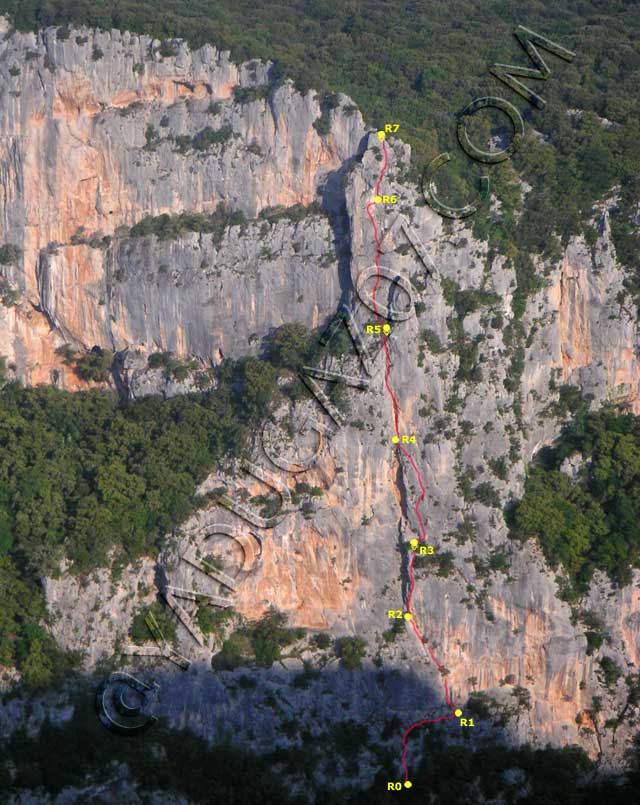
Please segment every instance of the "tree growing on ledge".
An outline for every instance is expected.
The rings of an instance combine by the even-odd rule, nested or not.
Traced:
[[[75,359],[75,363],[74,370],[78,377],[84,381],[103,382],[108,382],[110,375],[110,371],[113,360],[113,352],[110,350],[104,350],[98,347],[93,347],[93,349],[87,354]]]
[[[111,368],[113,361],[113,352],[109,350],[104,350],[95,345],[90,352],[80,356],[69,344],[64,344],[55,351],[62,358],[65,365],[72,367],[76,375],[84,381],[105,382],[109,380]]]
[[[20,248],[10,243],[0,246],[0,264],[8,264],[15,263],[20,259],[22,252]]]
[[[315,339],[314,334],[302,324],[296,322],[281,325],[270,338],[267,349],[267,359],[275,366],[281,368],[287,368],[297,371],[312,358]]]
[[[337,645],[337,652],[343,667],[348,670],[354,670],[361,667],[362,661],[366,654],[366,641],[360,637],[345,637],[340,640]]]

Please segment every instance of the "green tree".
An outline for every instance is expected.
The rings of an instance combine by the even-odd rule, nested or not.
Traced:
[[[243,398],[249,414],[255,417],[265,416],[277,393],[277,371],[271,364],[254,358],[244,358],[236,364],[235,375],[241,384]]]
[[[629,583],[631,567],[640,565],[640,538],[637,527],[640,510],[640,418],[606,408],[593,414],[582,408],[565,428],[553,449],[544,451],[538,466],[529,473],[523,498],[517,503],[511,516],[512,536],[521,539],[535,538],[539,540],[546,557],[552,566],[562,565],[580,590],[589,581],[595,568],[602,568],[620,583]],[[584,460],[577,482],[558,470],[564,459],[576,453],[580,454]]]
[[[276,330],[270,338],[267,351],[268,360],[275,366],[294,370],[298,370],[311,358],[313,346],[316,338],[305,326],[299,323],[284,324]]]
[[[338,653],[342,666],[349,670],[354,670],[361,667],[363,658],[365,657],[367,644],[363,637],[344,637],[339,640],[337,646]]]

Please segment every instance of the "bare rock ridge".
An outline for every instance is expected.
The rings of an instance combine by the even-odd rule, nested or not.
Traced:
[[[66,389],[82,386],[54,352],[61,343],[126,351],[129,381],[141,369],[134,356],[161,349],[215,363],[221,356],[250,353],[270,329],[291,320],[320,326],[373,263],[376,248],[365,209],[379,174],[380,145],[346,96],[324,112],[314,94],[301,95],[288,83],[267,94],[270,66],[253,61],[238,67],[212,46],[193,52],[176,42],[174,56],[161,58],[152,39],[116,32],[74,31],[62,42],[52,28],[38,34],[14,34],[0,43],[0,242],[18,245],[21,257],[1,270],[20,295],[18,305],[0,309],[0,349],[27,383],[50,382],[54,369]],[[595,401],[623,400],[640,413],[637,309],[618,301],[625,274],[615,258],[605,207],[599,213],[599,237],[593,249],[575,236],[558,263],[536,266],[546,282],[528,301],[522,320],[527,336],[519,356],[503,334],[512,316],[516,274],[501,255],[488,262],[487,249],[462,222],[449,227],[423,203],[417,188],[402,178],[410,162],[409,146],[389,138],[390,164],[383,192],[397,195],[399,204],[376,207],[385,271],[409,279],[408,317],[393,323],[390,349],[403,429],[414,436],[428,493],[424,508],[430,540],[439,553],[453,552],[453,569],[447,574],[418,571],[413,610],[448,671],[453,700],[463,705],[472,691],[485,691],[494,715],[481,720],[480,735],[501,719],[509,741],[578,745],[610,767],[620,763],[632,739],[632,725],[605,726],[624,709],[628,690],[622,680],[607,689],[598,673],[598,653],[588,655],[584,627],[575,622],[535,544],[514,545],[508,538],[501,506],[523,491],[525,467],[537,450],[556,436],[561,426],[550,408],[561,383],[572,383]],[[236,699],[208,666],[213,644],[198,645],[181,627],[180,650],[194,660],[194,674],[166,670],[162,706],[169,720],[214,738],[221,724],[258,750],[291,743],[277,728],[282,719],[307,717],[320,728],[343,716],[362,720],[375,731],[381,711],[406,723],[443,708],[439,675],[409,631],[386,645],[387,610],[402,606],[403,562],[399,544],[417,528],[407,502],[416,499],[415,477],[391,447],[391,414],[378,353],[368,390],[350,390],[348,423],[322,441],[318,456],[307,471],[281,479],[291,489],[299,481],[324,490],[313,512],[289,511],[273,528],[256,528],[256,557],[247,571],[236,544],[224,570],[236,578],[235,607],[247,617],[259,617],[271,603],[289,614],[292,624],[366,637],[371,653],[384,656],[385,673],[402,675],[401,690],[388,675],[382,684],[370,665],[362,678],[336,671],[316,713],[318,695],[290,690],[285,714],[260,707],[282,680],[280,670],[259,675],[258,689]],[[46,580],[47,596],[60,645],[85,651],[91,668],[125,638],[135,604],[126,592],[153,583],[159,568],[152,562],[126,573],[112,596],[108,574],[97,573],[84,590],[68,577]],[[603,650],[628,673],[638,673],[640,658],[639,574],[622,590],[598,576],[587,599],[610,636]],[[213,504],[185,523],[177,545],[158,561],[171,584],[190,589],[203,581],[179,556],[188,548],[203,548],[220,526],[248,531],[240,517]],[[244,213],[248,222],[227,227],[223,235],[189,233],[173,240],[131,236],[121,228],[163,213],[212,212],[221,202]],[[450,288],[485,293],[458,323],[475,352],[476,373],[465,372],[455,345]],[[321,198],[332,217],[313,212],[299,220],[255,218],[267,207],[311,204]],[[490,484],[498,499],[468,500],[462,482],[469,474]],[[208,128],[229,133],[201,150],[186,143]],[[353,294],[353,314],[362,328],[374,315]],[[326,364],[354,375],[358,361],[349,356]],[[487,572],[488,559],[504,553],[508,571]],[[311,400],[288,412],[300,422],[314,410]],[[284,432],[275,441],[295,455],[297,446]],[[506,472],[496,477],[489,462],[503,458]],[[258,438],[253,460],[269,465]],[[329,126],[325,135],[312,125],[324,115]],[[601,697],[601,713],[592,713],[593,697]],[[247,491],[263,491],[253,478]],[[202,491],[217,487],[213,476]]]

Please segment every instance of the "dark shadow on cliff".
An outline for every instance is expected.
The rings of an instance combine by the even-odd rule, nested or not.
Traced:
[[[31,788],[42,786],[54,796],[67,785],[86,785],[93,774],[107,781],[110,762],[128,762],[132,775],[149,791],[156,787],[179,792],[195,802],[342,802],[341,795],[334,795],[317,780],[338,781],[358,792],[358,777],[371,763],[392,781],[400,779],[401,734],[416,718],[435,717],[449,712],[440,695],[414,673],[392,668],[342,669],[334,659],[329,667],[296,669],[247,667],[216,673],[205,663],[194,663],[188,671],[180,671],[165,660],[139,658],[126,664],[113,663],[113,670],[124,669],[142,683],[159,685],[158,695],[144,711],[159,720],[143,733],[130,736],[113,733],[102,725],[94,706],[96,687],[108,678],[108,672],[75,683],[67,695],[76,708],[70,722],[59,729],[46,722],[37,739],[29,739],[20,732],[14,733],[6,757],[17,764],[20,785]],[[250,765],[256,770],[252,777],[264,777],[267,792],[281,783],[288,796],[293,788],[287,778],[303,779],[310,798],[261,799],[243,776]],[[36,771],[28,761],[45,745],[58,747],[59,752]],[[410,740],[410,760],[417,763],[420,734]],[[205,767],[208,788],[199,789],[200,767]],[[190,746],[194,756],[186,763],[180,746]],[[453,722],[428,728],[444,735]],[[226,765],[221,777],[210,767],[213,763]],[[139,715],[131,713],[130,717],[132,723],[139,723]],[[216,746],[210,751],[205,740],[211,740]],[[229,763],[228,756],[236,755],[237,763]],[[0,764],[0,792],[4,790]],[[182,760],[175,764],[172,753]],[[132,689],[132,705],[137,695]]]
[[[365,151],[368,138],[368,134],[361,139],[356,154],[344,161],[338,169],[327,174],[324,182],[319,188],[318,192],[322,200],[322,205],[328,214],[334,237],[334,243],[338,264],[338,272],[341,291],[340,305],[351,302],[350,292],[354,292],[351,276],[351,237],[350,224],[346,201],[345,190],[350,172],[361,159]]]
[[[142,660],[127,669],[140,681],[159,684],[159,696],[151,711],[158,719],[144,732],[134,735],[116,734],[102,725],[94,708],[95,690],[104,677],[86,679],[67,696],[74,709],[70,720],[58,727],[46,721],[35,738],[18,729],[4,747],[0,766],[0,792],[10,795],[21,789],[42,788],[54,797],[66,788],[92,786],[101,792],[95,802],[123,801],[125,776],[142,792],[159,791],[183,796],[193,803],[293,803],[301,805],[320,803],[386,803],[398,782],[405,802],[456,803],[500,802],[581,804],[595,801],[627,802],[638,773],[632,772],[625,786],[622,780],[595,781],[595,765],[578,749],[509,748],[502,732],[484,724],[465,730],[455,720],[417,728],[409,739],[408,763],[412,788],[404,788],[400,762],[402,733],[417,719],[447,713],[439,696],[413,672],[384,668],[347,671],[335,666],[323,669],[245,668],[214,674],[206,664],[194,664],[189,671],[172,670],[168,664]],[[69,802],[86,801],[94,792],[84,791]]]
[[[54,797],[67,787],[100,786],[100,802],[122,801],[124,771],[115,764],[128,764],[128,776],[141,792],[159,791],[181,795],[195,803],[296,803],[386,803],[398,782],[405,802],[472,803],[487,801],[537,803],[586,803],[603,793],[609,803],[628,802],[634,775],[625,786],[594,782],[595,767],[581,751],[507,747],[503,731],[483,722],[465,731],[456,719],[416,729],[409,739],[408,763],[412,788],[404,788],[400,763],[402,734],[414,720],[448,713],[438,693],[415,674],[401,669],[370,668],[348,671],[334,665],[323,669],[243,668],[216,674],[205,664],[194,664],[189,671],[173,670],[166,661],[141,660],[127,669],[140,681],[159,683],[159,694],[149,712],[159,719],[145,732],[131,736],[113,733],[102,725],[94,708],[95,691],[104,676],[86,680],[67,695],[75,710],[70,720],[58,728],[47,721],[34,739],[18,730],[3,749],[4,764],[0,760],[0,792],[10,794],[20,789],[43,788]]]

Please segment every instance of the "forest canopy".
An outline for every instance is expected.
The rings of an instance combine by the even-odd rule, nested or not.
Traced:
[[[553,448],[542,451],[538,466],[531,470],[526,482],[525,494],[512,513],[513,520],[512,535],[519,539],[537,538],[549,563],[554,567],[560,565],[565,569],[577,592],[584,591],[596,568],[602,569],[620,584],[630,583],[631,569],[640,565],[640,417],[606,408],[596,413],[581,412],[564,430]],[[579,468],[575,481],[561,468],[565,460],[571,457]]]
[[[229,389],[191,399],[182,397],[166,403],[151,397],[133,405],[124,405],[102,391],[70,394],[51,387],[24,388],[12,383],[0,391],[0,665],[18,665],[27,684],[37,687],[49,683],[60,670],[60,653],[44,627],[47,617],[40,577],[55,574],[63,557],[71,562],[70,571],[82,573],[106,563],[113,549],[125,563],[157,547],[162,536],[189,514],[196,486],[213,463],[242,446],[248,421]]]
[[[158,396],[127,403],[101,390],[71,393],[44,386],[25,388],[14,382],[0,385],[0,665],[18,665],[28,685],[47,685],[62,666],[61,656],[44,627],[47,616],[40,578],[58,574],[62,559],[68,561],[68,572],[83,574],[112,562],[122,565],[159,550],[165,538],[199,503],[195,489],[213,468],[244,451],[249,432],[256,430],[278,397],[278,367],[267,360],[251,357],[225,362],[216,370],[216,389],[204,393],[184,395],[165,401]],[[279,350],[291,355],[286,343],[296,334],[295,346],[312,344],[311,334],[301,325],[286,325],[272,334]],[[274,348],[266,344],[266,355],[274,354]]]

